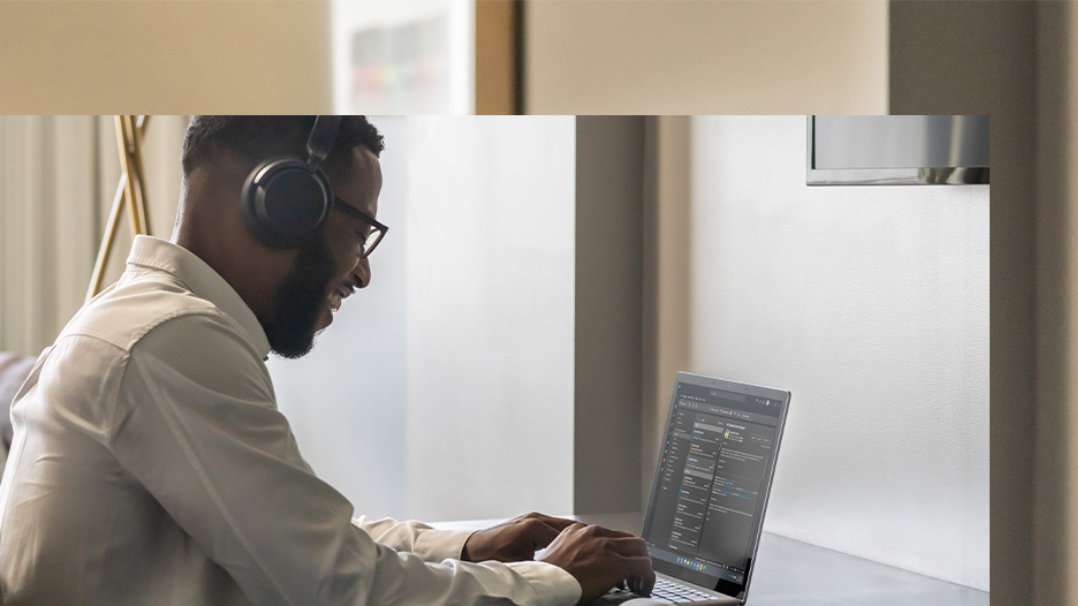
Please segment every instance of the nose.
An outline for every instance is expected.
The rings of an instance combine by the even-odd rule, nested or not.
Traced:
[[[353,280],[357,287],[358,288],[364,288],[369,285],[371,278],[371,271],[369,261],[367,258],[361,258],[353,271]]]

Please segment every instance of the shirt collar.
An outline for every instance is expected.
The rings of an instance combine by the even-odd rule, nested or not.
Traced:
[[[263,328],[252,310],[226,280],[197,255],[174,243],[151,236],[137,235],[134,240],[127,264],[146,267],[166,272],[174,276],[194,294],[212,303],[240,324],[246,331],[252,344],[263,359],[269,354],[270,346]]]

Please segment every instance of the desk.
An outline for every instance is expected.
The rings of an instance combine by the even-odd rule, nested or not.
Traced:
[[[760,543],[748,601],[751,606],[909,606],[913,604],[930,604],[934,606],[989,606],[989,593],[958,585],[765,532]],[[642,528],[642,517],[640,513],[568,516],[581,521],[637,533]],[[457,529],[481,529],[497,524],[503,520],[477,520],[473,521],[436,523],[435,527]]]

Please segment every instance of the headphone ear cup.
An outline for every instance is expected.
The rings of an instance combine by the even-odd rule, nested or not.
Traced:
[[[268,160],[258,165],[249,175],[243,186],[241,204],[246,223],[257,239],[268,247],[280,249],[297,248],[322,227],[327,219],[333,202],[333,194],[327,177],[321,169],[314,169],[296,157],[281,157]]]

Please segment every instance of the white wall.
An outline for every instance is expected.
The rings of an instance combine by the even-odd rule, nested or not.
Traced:
[[[566,513],[572,509],[575,159],[575,119],[571,117],[471,117],[463,118],[409,118],[409,140],[413,147],[409,189],[415,205],[408,219],[411,233],[407,306],[409,322],[408,499],[410,516],[453,518],[505,516],[531,510]]]
[[[506,516],[534,509],[565,513],[572,508],[572,449],[575,120],[571,117],[534,118],[410,117],[374,119],[386,138],[379,215],[392,229],[372,258],[372,285],[348,300],[308,357],[298,361],[270,360],[280,406],[291,419],[300,448],[317,472],[351,499],[360,513],[442,520]]]
[[[765,527],[773,532],[977,588],[988,589],[989,519],[989,389],[988,186],[839,187],[809,188],[805,185],[805,117],[701,117],[693,119],[691,270],[692,370],[792,390],[793,398]]]

